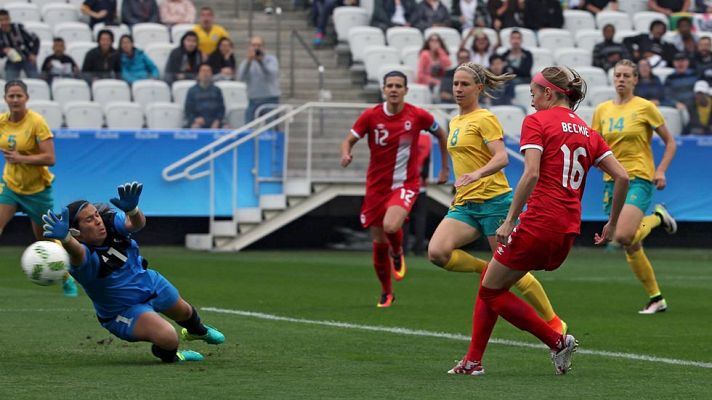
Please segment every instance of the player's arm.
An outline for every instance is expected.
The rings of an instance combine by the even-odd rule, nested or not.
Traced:
[[[449,158],[447,148],[447,132],[439,124],[437,130],[434,132],[430,131],[438,140],[439,147],[441,160],[441,166],[440,171],[438,177],[437,183],[440,184],[446,183],[449,178],[450,169],[449,166]]]
[[[134,182],[119,185],[117,189],[119,197],[110,199],[111,203],[126,214],[125,227],[128,232],[135,232],[145,227],[146,223],[145,215],[142,212],[138,207],[139,198],[142,191],[142,184],[134,181]]]
[[[455,187],[465,186],[474,182],[482,178],[496,173],[508,165],[508,157],[505,145],[503,140],[495,140],[487,143],[488,149],[492,155],[489,161],[482,167],[469,173],[463,174],[459,177],[455,183]]]
[[[612,199],[611,210],[608,221],[604,227],[601,234],[596,233],[594,237],[594,241],[596,245],[600,245],[609,242],[613,239],[613,235],[616,229],[617,222],[624,204],[627,194],[629,182],[629,178],[625,169],[613,155],[609,153],[609,155],[604,155],[602,160],[599,160],[598,167],[610,176],[611,176],[614,182],[614,187]]]
[[[80,266],[84,264],[87,258],[86,247],[74,238],[71,232],[69,224],[69,211],[67,207],[64,207],[60,216],[56,215],[52,210],[48,210],[46,214],[41,217],[44,223],[43,228],[43,236],[46,238],[59,240],[70,256],[70,264],[74,266]]]
[[[354,145],[358,142],[359,138],[351,131],[345,138],[342,142],[341,147],[341,161],[340,163],[343,168],[347,167],[351,162],[353,157],[352,154],[352,149]]]
[[[524,152],[525,163],[523,175],[522,175],[514,193],[513,200],[505,220],[496,232],[496,238],[498,242],[506,245],[509,237],[513,230],[525,204],[534,189],[539,178],[542,150],[538,148],[527,148]]]
[[[6,162],[17,164],[23,164],[45,166],[53,166],[55,163],[55,151],[53,139],[49,138],[38,143],[39,150],[39,154],[27,154],[25,155],[21,154],[16,150],[2,150]]]
[[[662,158],[654,173],[653,182],[658,190],[663,190],[666,186],[666,178],[665,174],[676,152],[676,148],[677,146],[675,141],[665,124],[663,124],[654,129],[661,138],[665,145],[665,150]]]

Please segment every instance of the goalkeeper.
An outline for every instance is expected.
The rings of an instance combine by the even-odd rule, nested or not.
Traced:
[[[203,324],[195,308],[180,297],[176,288],[158,272],[147,268],[147,262],[140,254],[138,245],[130,236],[144,227],[147,221],[138,206],[143,184],[133,182],[118,186],[118,197],[109,200],[119,210],[115,210],[104,204],[93,204],[84,200],[76,201],[63,208],[60,216],[50,210],[43,216],[45,237],[60,240],[70,256],[70,273],[83,288],[93,303],[98,319],[102,326],[119,338],[130,342],[139,341],[152,342],[152,354],[167,363],[182,361],[199,361],[204,358],[200,353],[188,350],[178,350],[179,338],[173,326],[157,313],[162,313],[182,327],[181,336],[183,340],[202,340],[210,344],[224,343],[224,335],[214,328]]]

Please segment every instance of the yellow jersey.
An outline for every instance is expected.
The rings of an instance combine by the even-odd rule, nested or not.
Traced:
[[[206,32],[201,26],[200,24],[196,24],[192,30],[198,35],[198,48],[204,55],[208,56],[215,50],[220,39],[224,37],[229,37],[228,33],[223,27],[217,24],[213,24],[210,31]]]
[[[495,116],[489,111],[485,109],[478,109],[467,114],[454,117],[450,122],[447,149],[452,160],[454,172],[456,179],[466,173],[472,172],[486,165],[492,156],[486,144],[498,140],[503,140],[503,128]],[[469,201],[480,202],[488,200],[512,190],[503,171],[501,170],[494,174],[484,177],[469,185],[457,189],[454,205],[461,205]]]
[[[39,154],[39,142],[54,138],[43,116],[29,109],[24,118],[18,122],[10,122],[10,112],[0,114],[0,149],[7,150],[16,150],[22,155]],[[43,191],[51,184],[54,178],[47,166],[6,163],[4,167],[3,176],[4,183],[9,189],[18,194],[29,195]]]
[[[664,117],[653,103],[640,97],[635,97],[623,105],[617,105],[611,100],[602,103],[597,106],[594,112],[592,128],[600,133],[610,147],[617,160],[622,164],[631,179],[636,177],[652,181],[654,174],[654,164],[651,146],[652,134],[653,130],[664,124]],[[613,179],[608,175],[604,173],[604,180],[609,181]]]

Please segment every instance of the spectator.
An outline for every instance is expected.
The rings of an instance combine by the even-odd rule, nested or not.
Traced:
[[[523,19],[522,15],[524,0],[488,0],[488,9],[493,21],[492,27],[498,31],[504,28],[523,26]]]
[[[245,123],[250,122],[256,117],[255,113],[260,106],[267,104],[278,104],[281,93],[279,86],[279,64],[277,59],[273,56],[265,53],[263,39],[258,36],[254,36],[250,41],[247,53],[247,58],[240,63],[238,70],[238,79],[247,83],[248,103],[248,107],[245,114]]]
[[[163,0],[159,6],[160,21],[165,25],[171,26],[177,24],[191,24],[195,22],[196,10],[192,0]]]
[[[492,23],[487,7],[486,0],[455,0],[452,4],[452,8],[451,12],[452,16],[456,18],[462,31],[466,31],[475,27],[490,27]]]
[[[692,106],[689,110],[690,118],[689,126],[687,130],[688,133],[694,135],[712,135],[712,120],[711,116],[712,112],[712,98],[710,98],[710,85],[705,80],[700,80],[695,83],[694,88],[694,102]]]
[[[523,16],[523,22],[525,27],[534,30],[538,30],[542,28],[562,28],[564,23],[563,12],[560,0],[525,0]]]
[[[11,23],[10,15],[7,10],[0,9],[0,47],[2,50],[0,53],[0,58],[5,57],[8,59],[5,65],[5,79],[8,81],[19,78],[22,71],[24,71],[28,78],[36,78],[39,76],[37,64],[37,54],[39,50],[40,41],[38,37],[32,33],[26,31],[23,24],[19,24]]]
[[[694,93],[693,88],[698,79],[694,71],[689,68],[689,60],[685,53],[677,53],[674,57],[673,65],[675,70],[672,74],[668,75],[664,83],[666,101],[669,105],[673,105],[681,111],[688,111],[693,106],[694,100]]]
[[[188,122],[187,127],[194,129],[208,128],[213,129],[218,129],[222,127],[225,114],[225,108],[224,99],[221,90],[212,82],[212,68],[207,63],[203,63],[199,67],[196,85],[190,88],[187,93],[185,101],[184,112]]]
[[[410,20],[410,25],[422,31],[431,27],[451,27],[451,19],[448,9],[438,0],[422,0],[416,7]]]
[[[106,25],[112,25],[117,23],[117,0],[85,0],[80,8],[81,13],[85,14],[90,18],[89,25],[93,28],[98,23],[103,23]]]
[[[518,77],[511,81],[515,84],[529,83],[531,79],[531,71],[533,64],[533,57],[532,53],[521,46],[522,40],[522,33],[516,29],[511,31],[509,41],[510,39],[510,48],[502,54],[502,56],[506,62],[505,72],[514,74]]]
[[[385,32],[389,27],[404,26],[410,26],[409,21],[415,10],[416,4],[415,0],[375,0],[373,13],[371,21],[371,25],[379,28]],[[319,31],[317,28],[317,34]]]
[[[695,12],[698,13],[712,13],[712,0],[695,0]]]
[[[653,72],[650,64],[647,59],[641,59],[638,63],[638,73],[639,71],[638,83],[634,89],[634,95],[644,98],[652,102],[658,106],[665,103],[664,98],[664,88],[659,78]]]
[[[318,46],[322,43],[328,23],[334,9],[338,4],[339,0],[312,0],[312,22],[316,30],[313,39],[313,44]]]
[[[172,50],[166,63],[165,70],[165,80],[170,84],[177,80],[196,79],[198,68],[202,61],[202,57],[198,49],[198,35],[193,31],[188,31],[181,37],[180,46]]]
[[[457,67],[464,63],[470,62],[471,58],[470,50],[462,47],[457,51],[457,64],[451,66],[451,68],[447,70],[444,76],[442,77],[439,91],[441,103],[449,103],[453,105],[454,101],[453,90],[452,92],[454,74]]]
[[[85,57],[82,69],[82,74],[90,83],[98,79],[113,78],[120,79],[120,73],[121,69],[119,53],[112,47],[114,36],[111,30],[103,29],[98,34],[97,47],[88,51]]]
[[[460,47],[464,47],[467,41],[471,37],[473,37],[471,48],[471,58],[469,61],[482,65],[485,67],[489,67],[489,59],[498,45],[499,44],[492,46],[487,35],[480,29],[473,28],[461,42]]]
[[[214,80],[234,80],[236,71],[236,62],[234,54],[233,44],[229,38],[222,38],[218,43],[217,49],[210,55],[207,62],[211,66],[214,77]]]
[[[119,42],[120,52],[121,78],[131,84],[137,80],[148,79],[159,79],[159,72],[155,64],[141,49],[135,48],[133,38],[129,35],[122,35]]]
[[[155,0],[123,0],[121,10],[122,21],[130,27],[138,23],[160,23],[159,12],[158,6]]]
[[[678,19],[677,26],[677,33],[667,40],[673,44],[678,52],[684,52],[691,56],[695,53],[698,38],[696,34],[692,32],[692,19],[689,17],[682,17]]]
[[[619,11],[619,5],[617,0],[586,0],[583,2],[585,9],[595,15],[607,8],[608,10],[613,11]]]
[[[662,13],[669,17],[670,16],[675,13],[688,11],[690,8],[690,0],[648,0],[648,8],[652,11],[654,11]]]
[[[701,37],[697,44],[697,50],[693,56],[693,62],[696,73],[700,78],[705,80],[709,83],[712,82],[712,40],[708,37]]]
[[[211,7],[201,7],[199,17],[199,23],[194,26],[193,31],[197,34],[199,47],[198,47],[204,58],[207,58],[216,48],[219,40],[224,37],[229,37],[228,32],[221,26],[214,23],[214,13]]]
[[[593,51],[593,65],[597,67],[602,68],[607,71],[615,65],[619,60],[626,58],[630,58],[626,47],[622,43],[614,42],[615,28],[613,24],[606,24],[603,28],[603,33],[604,41],[595,45]]]
[[[53,54],[47,57],[44,61],[41,69],[43,77],[50,85],[55,77],[71,78],[75,78],[79,77],[80,70],[74,60],[69,56],[65,54],[65,41],[61,38],[57,37],[53,39]]]
[[[440,84],[442,79],[452,63],[449,57],[448,51],[441,37],[436,34],[431,34],[424,43],[419,54],[416,83],[424,84],[429,86],[431,90]]]
[[[514,80],[506,80],[503,85],[496,89],[492,88],[488,89],[491,96],[482,96],[482,103],[488,106],[512,105],[515,94],[515,87]],[[490,65],[489,70],[499,76],[505,74],[505,59],[500,55],[495,54],[490,57],[488,64]]]
[[[659,20],[655,20],[650,23],[649,33],[643,33],[636,36],[628,37],[622,41],[627,48],[629,53],[635,61],[646,58],[650,61],[653,68],[667,66],[672,64],[672,59],[676,52],[675,46],[667,42],[663,42],[662,38],[667,29],[665,23]]]

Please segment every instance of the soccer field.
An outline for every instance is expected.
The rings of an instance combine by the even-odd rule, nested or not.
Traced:
[[[0,399],[70,399],[228,399],[322,399],[446,399],[450,398],[509,399],[651,398],[682,399],[708,398],[712,385],[712,318],[710,299],[712,283],[712,250],[648,250],[669,307],[668,312],[650,316],[636,314],[647,298],[620,253],[608,253],[600,249],[575,249],[560,271],[538,274],[555,308],[581,343],[571,373],[556,377],[546,349],[534,338],[499,320],[483,363],[487,374],[480,377],[452,376],[445,373],[467,350],[478,275],[445,272],[416,257],[407,258],[409,273],[404,281],[393,284],[397,300],[391,309],[376,309],[380,287],[374,274],[369,252],[271,251],[213,254],[187,251],[181,248],[143,248],[152,266],[174,283],[184,297],[199,310],[204,321],[219,328],[228,338],[220,347],[193,342],[180,347],[201,351],[207,359],[200,363],[164,365],[151,356],[148,343],[127,343],[114,338],[98,324],[85,293],[74,299],[63,298],[60,287],[39,287],[26,280],[19,267],[20,248],[0,248]]]

